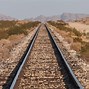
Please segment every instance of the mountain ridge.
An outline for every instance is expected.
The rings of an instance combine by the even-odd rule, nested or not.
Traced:
[[[67,21],[71,21],[78,20],[82,18],[89,17],[89,14],[85,14],[75,13],[64,13],[60,15],[48,16],[41,15],[34,18],[30,18],[27,20],[38,21],[44,22],[52,20],[55,21],[60,20]]]
[[[79,20],[86,17],[89,17],[89,14],[85,14],[75,13],[64,13],[60,15],[47,16],[41,15],[34,18],[28,18],[23,20],[37,21],[46,22],[51,20],[54,21],[61,20],[66,21],[70,21]],[[0,20],[18,20],[12,17],[1,14],[0,15]]]
[[[78,20],[82,18],[89,17],[89,14],[76,13],[64,13],[61,15],[61,19],[65,21],[71,21]]]
[[[17,19],[10,16],[7,16],[0,13],[0,20],[17,20]]]

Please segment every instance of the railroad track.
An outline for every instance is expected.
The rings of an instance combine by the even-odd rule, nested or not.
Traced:
[[[31,41],[29,45],[20,62],[17,66],[15,70],[15,74],[11,81],[8,85],[3,87],[3,89],[83,89],[83,87],[82,86],[73,73],[70,67],[64,57],[61,51],[58,47],[54,38],[51,34],[51,32],[46,25],[41,25],[37,30]]]

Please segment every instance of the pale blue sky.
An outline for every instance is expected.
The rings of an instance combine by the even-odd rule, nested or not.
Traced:
[[[11,16],[13,17],[22,19],[26,18],[35,17],[39,15],[51,16],[52,15],[59,15],[63,13],[64,12],[79,13],[85,13],[89,14],[89,0],[0,0],[0,13],[6,15]]]

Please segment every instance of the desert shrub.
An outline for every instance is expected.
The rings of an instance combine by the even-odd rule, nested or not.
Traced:
[[[3,39],[9,38],[8,37],[7,31],[1,30],[0,31],[0,40]]]
[[[40,22],[36,21],[34,22],[29,22],[24,24],[20,24],[19,26],[10,27],[12,28],[8,29],[8,34],[11,35],[18,34],[22,34],[22,33],[26,35],[28,34],[26,30],[32,28],[32,27],[36,27]]]
[[[73,38],[73,42],[82,42],[82,39],[79,37],[75,37],[77,38]]]
[[[87,43],[84,44],[86,45],[83,45],[80,52],[81,56],[81,58],[86,59],[88,62],[89,60],[89,42]]]
[[[33,27],[35,27],[41,22],[36,21],[34,22],[30,22],[23,24],[19,24],[19,26],[16,25],[17,21],[0,21],[0,39],[5,39],[12,35],[16,35],[21,34],[27,35],[28,33],[27,29],[29,29]],[[6,30],[6,28],[7,28],[7,29]]]
[[[73,43],[73,38],[67,36],[66,38],[65,36],[65,40],[70,44],[71,43]]]
[[[27,35],[27,31],[23,29],[22,30],[19,26],[15,26],[15,27],[8,29],[8,35],[13,35],[18,34],[16,35],[20,34],[24,34]]]
[[[89,32],[88,31],[87,36],[89,36]]]
[[[29,29],[33,27],[35,27],[41,22],[36,21],[34,22],[30,22],[23,24],[20,25],[21,30],[22,29],[26,29],[25,30]]]
[[[78,29],[73,28],[73,29],[65,26],[68,25],[68,24],[64,22],[62,22],[58,23],[60,22],[48,21],[48,23],[56,27],[61,30],[68,32],[73,33],[77,36],[82,36],[82,34],[78,31],[76,30]]]
[[[82,46],[81,51],[81,53],[85,53],[88,52],[89,54],[89,42],[87,42]]]
[[[71,44],[71,48],[76,51],[79,52],[81,49],[81,43],[79,42],[75,42]]]
[[[73,31],[73,33],[77,36],[82,36],[82,34],[74,28]]]
[[[56,27],[61,30],[66,30],[66,26],[65,28],[66,23],[61,21],[61,22],[48,21],[48,23]]]
[[[16,23],[18,21],[2,21],[1,19],[0,24],[0,28],[4,28],[13,27]]]
[[[86,35],[86,38],[89,39],[89,31]]]

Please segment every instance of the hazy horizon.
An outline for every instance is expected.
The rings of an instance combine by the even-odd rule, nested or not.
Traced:
[[[85,1],[77,0],[73,1],[75,0],[18,0],[20,1],[16,0],[0,0],[0,13],[6,15],[11,16],[18,19],[22,19],[34,17],[41,15],[47,16],[58,15],[59,15],[65,12],[72,13],[76,13],[89,14],[89,9],[88,11],[89,5],[88,6],[89,0],[83,0]]]

